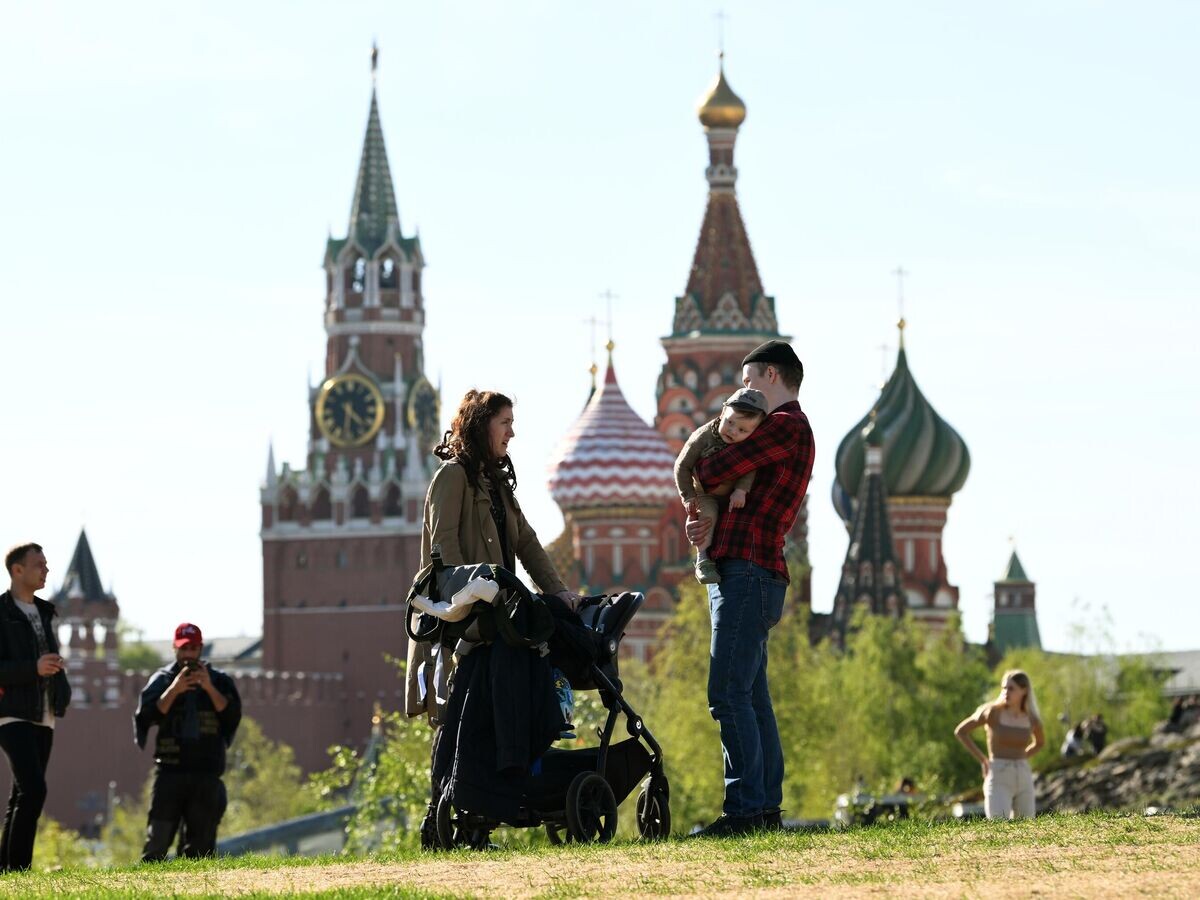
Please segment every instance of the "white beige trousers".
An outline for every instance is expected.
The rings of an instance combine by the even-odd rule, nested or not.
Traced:
[[[1032,818],[1035,814],[1035,797],[1032,773],[1028,760],[994,759],[990,761],[990,771],[984,782],[985,809],[987,819]]]

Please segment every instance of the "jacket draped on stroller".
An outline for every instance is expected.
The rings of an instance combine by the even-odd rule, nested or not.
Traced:
[[[669,831],[668,788],[662,772],[661,750],[620,692],[615,655],[623,629],[643,600],[639,593],[587,599],[582,617],[556,597],[534,594],[506,569],[488,565],[442,568],[436,563],[418,576],[411,592],[405,620],[410,639],[435,645],[435,669],[448,673],[451,653],[456,663],[438,707],[438,728],[433,745],[430,812],[422,830],[423,846],[486,846],[490,830],[500,823],[524,828],[544,825],[552,840],[607,840],[615,833],[617,801],[628,795],[641,779],[651,774],[638,807],[643,836],[662,837]],[[554,669],[564,674],[576,690],[598,689],[609,714],[598,747],[572,750],[551,749],[566,724],[554,683]],[[630,738],[613,746],[611,739],[619,712],[627,714]]]

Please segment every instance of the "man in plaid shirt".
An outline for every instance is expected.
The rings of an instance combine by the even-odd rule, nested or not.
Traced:
[[[804,498],[813,467],[814,445],[811,427],[797,399],[804,368],[789,343],[772,339],[757,348],[743,360],[743,385],[763,392],[772,411],[748,438],[700,461],[694,471],[705,490],[754,470],[756,479],[743,508],[722,513],[709,552],[721,576],[720,583],[708,585],[712,631],[708,693],[711,714],[719,722],[725,769],[725,794],[722,816],[699,833],[705,836],[740,834],[760,828],[782,828],[781,806],[784,759],[767,682],[767,646],[769,631],[781,618],[788,577],[783,554],[785,538],[792,527]],[[687,529],[691,542],[700,542],[713,525],[690,508]]]

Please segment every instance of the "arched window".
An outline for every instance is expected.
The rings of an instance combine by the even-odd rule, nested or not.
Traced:
[[[884,563],[882,574],[882,584],[886,587],[893,587],[895,584],[895,565],[890,561]]]
[[[294,521],[296,516],[297,496],[296,491],[290,487],[285,487],[281,492],[278,504],[277,513],[278,520],[282,522],[289,522]]]
[[[384,497],[383,514],[384,517],[397,517],[403,514],[401,502],[403,498],[398,484],[390,483]]]
[[[359,257],[355,260],[352,272],[351,287],[352,292],[358,294],[364,293],[366,280],[366,261],[363,257]]]
[[[863,561],[860,566],[859,576],[860,586],[865,587],[871,587],[873,582],[873,569],[872,564],[868,561]]]
[[[325,487],[321,487],[317,492],[312,503],[311,512],[311,518],[314,520],[330,520],[332,517],[332,510],[329,493]]]
[[[380,264],[380,288],[384,290],[393,290],[398,288],[399,284],[399,267],[391,256],[384,258]]]
[[[662,552],[664,561],[669,564],[679,561],[681,557],[680,548],[681,536],[677,527],[673,525],[668,525],[662,532]]]
[[[360,484],[355,489],[352,496],[351,509],[351,518],[356,519],[365,519],[370,517],[370,504],[369,495],[366,487]]]

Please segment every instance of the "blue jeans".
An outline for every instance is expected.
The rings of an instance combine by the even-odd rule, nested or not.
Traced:
[[[747,816],[781,807],[784,769],[783,753],[767,682],[767,647],[769,631],[781,618],[787,582],[771,571],[745,560],[729,559],[717,561],[722,582],[708,585],[712,631],[708,693],[710,712],[719,723],[724,762],[725,784],[723,811],[729,816]]]

